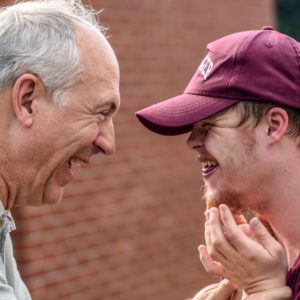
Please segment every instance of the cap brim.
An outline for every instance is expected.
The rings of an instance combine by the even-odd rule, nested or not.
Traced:
[[[224,109],[229,107],[238,102],[238,99],[232,99],[216,98],[193,94],[186,93],[150,106],[136,112],[136,116],[145,127],[154,132],[163,135],[178,135],[191,131],[193,124],[214,114]]]

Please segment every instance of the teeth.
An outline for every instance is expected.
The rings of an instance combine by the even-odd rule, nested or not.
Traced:
[[[69,162],[74,165],[78,167],[81,167],[86,164],[82,159],[76,157],[72,157]]]
[[[205,168],[217,166],[218,163],[215,161],[207,161],[202,163],[202,167]]]

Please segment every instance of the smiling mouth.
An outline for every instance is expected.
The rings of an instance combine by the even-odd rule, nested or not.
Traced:
[[[76,157],[71,157],[69,161],[68,160],[68,164],[69,168],[73,167],[71,166],[82,167],[88,164],[88,162],[80,158]]]
[[[202,166],[202,173],[204,178],[205,178],[212,174],[214,171],[218,166],[219,165],[217,161],[213,160],[206,160],[208,161],[203,161],[201,162]]]

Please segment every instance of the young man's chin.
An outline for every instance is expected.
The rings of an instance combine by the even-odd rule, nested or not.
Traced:
[[[207,208],[208,209],[213,207],[217,207],[222,203],[220,199],[219,193],[210,187],[209,185],[205,184],[204,188],[203,197],[202,197],[206,204]]]
[[[220,204],[225,204],[230,207],[233,211],[237,210],[237,211],[241,210],[241,202],[240,195],[235,192],[229,190],[223,191],[214,191],[206,187],[203,195],[203,199],[204,199],[206,203],[207,209],[214,207],[219,207]]]
[[[206,193],[206,194],[203,195],[203,198],[205,201],[207,209],[209,209],[213,207],[217,207],[223,202],[219,200],[218,197],[214,196],[211,194]]]

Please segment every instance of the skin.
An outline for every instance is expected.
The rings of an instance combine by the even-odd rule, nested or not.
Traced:
[[[216,169],[213,175],[208,178],[204,178],[205,188],[205,197],[208,207],[212,207],[217,206],[222,203],[228,204],[233,210],[237,210],[251,206],[252,202],[253,186],[262,187],[267,183],[266,177],[269,167],[264,165],[264,168],[260,168],[261,173],[257,173],[258,167],[265,163],[256,155],[259,150],[256,134],[251,127],[237,127],[240,119],[240,111],[237,109],[229,109],[226,114],[222,113],[194,124],[193,129],[187,141],[188,147],[197,152],[199,161],[202,162],[209,160],[216,161],[219,165]],[[231,184],[235,181],[235,185]]]
[[[36,76],[32,74],[24,74],[18,78],[13,86],[0,92],[1,101],[0,118],[0,139],[1,143],[0,160],[0,198],[6,208],[10,209],[14,206],[52,204],[56,203],[61,200],[63,193],[63,187],[73,179],[72,168],[69,164],[70,158],[75,158],[82,164],[87,164],[92,156],[96,154],[113,154],[115,150],[115,141],[113,119],[120,106],[119,83],[119,67],[115,56],[104,36],[81,27],[77,27],[77,43],[79,50],[82,72],[80,80],[65,92],[66,104],[62,107],[53,103],[42,81]]]
[[[190,148],[197,152],[200,161],[213,160],[218,162],[218,167],[208,176],[204,177],[206,192],[205,197],[209,208],[218,207],[224,202],[233,212],[238,212],[242,209],[253,211],[260,217],[266,220],[282,246],[269,234],[266,245],[260,240],[256,240],[256,246],[261,248],[260,256],[252,257],[251,263],[252,271],[246,263],[253,248],[253,238],[240,231],[237,239],[237,224],[233,222],[225,224],[218,209],[214,209],[210,220],[206,230],[210,240],[207,244],[200,247],[200,254],[203,264],[208,268],[209,262],[216,261],[224,268],[223,272],[242,288],[250,289],[251,297],[260,293],[267,293],[264,297],[270,297],[271,290],[282,289],[281,299],[289,299],[286,291],[291,292],[282,282],[283,275],[286,270],[286,266],[291,267],[300,252],[299,235],[299,222],[298,213],[300,209],[298,198],[300,190],[297,179],[300,174],[299,168],[300,156],[298,145],[298,139],[286,135],[288,124],[288,115],[283,109],[276,107],[270,110],[256,127],[249,126],[235,127],[241,117],[239,106],[235,107],[195,124],[187,143]],[[270,269],[278,263],[282,268],[277,272],[278,278]],[[239,281],[249,270],[247,274],[249,281],[247,283]],[[220,269],[209,270],[212,274],[220,275]],[[232,261],[227,261],[233,254],[237,254]],[[287,256],[287,265],[283,255],[283,249]],[[236,242],[241,242],[240,248],[237,247]],[[257,275],[250,272],[260,270]],[[267,258],[268,253],[276,253]],[[221,299],[221,294],[215,299]],[[253,228],[250,222],[250,229]],[[251,233],[255,236],[255,231]]]
[[[291,300],[291,294],[290,290],[286,287],[275,288],[269,291],[250,295],[251,296],[243,296],[241,292],[238,292],[235,286],[230,283],[226,278],[219,283],[211,285],[197,293],[191,300],[242,300],[240,299],[247,300]]]
[[[287,271],[287,262],[284,250],[278,241],[271,236],[268,231],[259,220],[258,218],[253,218],[249,224],[249,235],[237,225],[229,209],[226,205],[220,205],[220,209],[214,208],[210,209],[205,231],[206,241],[206,245],[199,246],[200,258],[207,271],[226,278],[235,283],[235,285],[244,290],[249,294],[254,294],[270,289],[280,287],[285,285],[285,279]]]

